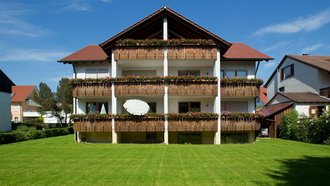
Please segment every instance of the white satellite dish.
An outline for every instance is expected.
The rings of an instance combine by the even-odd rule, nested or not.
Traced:
[[[128,112],[133,115],[137,115],[139,116],[144,115],[149,112],[150,108],[148,104],[145,102],[141,100],[134,99],[130,99],[125,102],[123,106],[127,111]]]

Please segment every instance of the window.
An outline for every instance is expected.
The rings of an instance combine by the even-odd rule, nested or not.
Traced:
[[[18,123],[19,122],[18,117],[15,117],[14,120],[15,123]]]
[[[243,70],[227,70],[225,71],[221,71],[221,78],[225,77],[228,78],[246,78],[247,76],[247,71]]]
[[[285,67],[281,69],[281,80],[284,80],[290,77],[294,76],[294,65],[292,64],[290,65]]]
[[[109,69],[104,68],[102,69],[86,69],[86,73],[85,78],[102,78],[109,77],[108,70]]]
[[[224,70],[221,70],[220,73],[221,78],[224,78],[225,77],[224,72]]]
[[[148,104],[150,108],[149,113],[156,113],[157,111],[156,106],[156,102],[149,102]]]
[[[200,102],[179,102],[179,113],[197,112],[200,112],[201,110],[201,106]]]
[[[279,90],[279,92],[285,92],[285,87],[280,87]]]
[[[178,76],[200,76],[200,70],[179,70],[178,72]]]
[[[108,103],[106,102],[87,102],[86,107],[87,114],[90,113],[101,113],[103,111],[102,109],[102,107],[104,107],[103,109],[105,109],[104,111],[106,112],[104,113],[108,113]]]

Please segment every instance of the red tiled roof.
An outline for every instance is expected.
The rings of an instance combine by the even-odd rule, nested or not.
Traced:
[[[73,53],[58,61],[59,62],[69,63],[79,61],[103,61],[109,58],[108,57],[108,56],[99,45],[89,45]]]
[[[261,109],[258,113],[265,117],[271,116],[272,115],[292,105],[294,103],[292,102],[284,102],[286,103],[281,103],[268,106],[265,107]]]
[[[11,102],[22,102],[26,100],[32,93],[35,89],[37,87],[33,86],[12,86],[12,93],[13,95],[11,99]]]
[[[259,95],[260,99],[264,105],[267,103],[267,89],[263,87],[260,87],[260,97]]]
[[[281,94],[291,100],[298,103],[330,103],[330,99],[324,98],[326,97],[322,97],[319,95],[315,94],[311,92],[279,92],[277,93]]]
[[[257,50],[246,45],[242,43],[232,43],[232,44],[230,47],[223,56],[228,59],[242,59],[247,60],[245,59],[260,60],[272,60],[273,58]]]

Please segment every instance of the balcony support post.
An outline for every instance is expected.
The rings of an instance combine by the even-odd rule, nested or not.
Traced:
[[[168,84],[169,83],[165,82],[164,89],[164,112],[165,116],[164,121],[164,144],[168,144],[169,143],[168,134],[168,120],[167,116],[168,112]],[[167,77],[168,75],[168,50],[166,46],[164,48],[164,58],[163,69],[164,77]],[[164,16],[163,21],[163,39],[166,40],[168,39],[168,29],[167,18],[168,17]]]
[[[116,83],[112,82],[112,94],[111,99],[112,109],[112,113],[113,115],[117,114],[117,99],[115,95],[115,84]],[[111,55],[111,76],[112,78],[116,78],[117,76],[117,61],[116,63],[114,56],[114,52],[112,48]],[[117,134],[115,130],[115,120],[116,119],[112,118],[112,142],[113,144],[117,144]]]
[[[214,145],[215,144],[221,144],[221,84],[220,86],[221,75],[220,70],[221,72],[220,65],[220,50],[218,47],[217,52],[217,58],[215,62],[215,74],[217,78],[217,86],[218,90],[217,95],[215,99],[215,111],[218,115],[217,127],[217,131],[215,135]]]

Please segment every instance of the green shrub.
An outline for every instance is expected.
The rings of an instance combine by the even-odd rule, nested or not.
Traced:
[[[0,133],[0,144],[12,143],[15,142],[33,139],[37,139],[49,137],[59,136],[63,135],[72,134],[73,132],[72,126],[67,128],[57,128],[42,130],[17,130],[10,132]]]
[[[298,119],[298,113],[294,110],[293,110],[288,113],[284,114],[283,118],[282,119],[282,123],[280,129],[280,137],[284,139],[293,139],[294,137],[294,133],[297,127]]]

